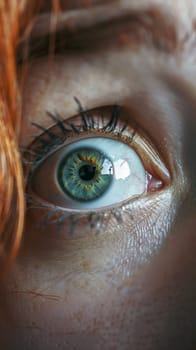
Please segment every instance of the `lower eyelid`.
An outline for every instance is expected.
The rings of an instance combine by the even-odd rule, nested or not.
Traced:
[[[133,203],[128,204],[120,208],[109,210],[105,212],[95,213],[91,212],[84,214],[63,213],[56,208],[44,208],[37,210],[31,208],[28,212],[28,217],[31,223],[30,224],[33,229],[33,240],[40,239],[40,233],[43,240],[48,238],[60,244],[59,248],[62,249],[62,239],[65,243],[65,250],[67,241],[74,240],[92,239],[93,235],[105,236],[116,232],[127,235],[127,239],[131,240],[132,244],[138,245],[138,249],[143,249],[148,241],[147,250],[152,248],[150,243],[155,238],[154,249],[158,248],[157,244],[160,245],[168,232],[175,213],[175,206],[173,199],[172,191],[169,189],[158,194],[151,195],[150,198],[146,197],[136,199]],[[156,233],[156,227],[159,227],[158,236],[153,234],[154,230]],[[35,225],[38,233],[37,239],[35,235]],[[52,249],[56,249],[54,245]],[[146,231],[146,237],[144,234]]]
[[[53,117],[51,118],[58,123],[49,129],[45,129],[43,134],[36,139],[24,154],[24,160],[26,164],[25,168],[28,179],[28,184],[31,180],[32,172],[43,159],[50,157],[58,148],[66,147],[66,144],[73,142],[77,138],[93,137],[93,133],[101,136],[104,132],[104,137],[116,138],[130,145],[136,152],[141,152],[140,156],[149,171],[152,175],[151,180],[149,177],[149,184],[148,191],[159,190],[165,185],[169,184],[170,178],[170,174],[155,149],[147,139],[143,133],[136,129],[135,125],[133,127],[121,119],[121,112],[123,116],[123,108],[120,108],[120,115],[118,115],[118,120],[112,119],[111,116],[103,118],[103,114],[111,112],[113,106],[106,106],[93,109],[88,113],[94,113],[94,117],[93,122],[86,118],[87,126],[83,120],[83,116],[79,115],[69,119],[65,122]],[[110,210],[106,211],[105,216],[102,209],[95,217],[95,213],[85,214],[82,219],[81,215],[75,214],[73,210],[63,211],[59,207],[43,201],[40,202],[40,198],[30,191],[27,185],[27,195],[29,198],[29,207],[40,207],[40,211],[46,211],[45,217],[53,217],[53,220],[56,224],[61,226],[61,222],[77,222],[77,220],[84,220],[86,226],[93,227],[91,217],[98,218],[101,223],[101,217],[104,222],[110,220],[111,216],[118,218],[119,222],[121,221],[120,209]],[[85,118],[89,117],[86,110]],[[96,227],[100,227],[102,224],[96,224]],[[55,192],[53,188],[53,195],[55,198]],[[76,224],[69,224],[73,226]],[[156,182],[156,187],[154,182]]]

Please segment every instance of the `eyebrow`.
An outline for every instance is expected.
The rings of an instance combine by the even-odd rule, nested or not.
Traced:
[[[50,13],[38,15],[33,28],[32,33],[19,44],[17,52],[17,62],[21,63],[26,60],[30,60],[34,58],[49,55],[51,47],[54,53],[63,53],[71,50],[78,51],[88,51],[100,49],[115,45],[120,48],[128,47],[134,49],[143,46],[150,47],[162,52],[173,53],[179,48],[179,41],[176,22],[171,15],[154,6],[144,9],[132,9],[120,8],[116,6],[100,6],[96,8],[64,12],[57,15]]]

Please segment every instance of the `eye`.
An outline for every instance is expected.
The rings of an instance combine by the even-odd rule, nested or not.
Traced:
[[[164,186],[168,173],[155,151],[153,152],[148,142],[136,131],[136,127],[130,126],[125,120],[125,116],[118,106],[97,108],[90,111],[83,111],[80,105],[80,114],[65,121],[56,116],[48,114],[56,123],[52,128],[44,130],[43,134],[37,137],[29,149],[35,155],[35,159],[31,159],[28,180],[28,193],[46,205],[54,206],[64,210],[80,212],[84,211],[101,210],[105,208],[113,208],[144,194],[160,189]]]
[[[90,138],[71,143],[57,151],[42,162],[35,171],[32,177],[32,190],[45,200],[56,205],[72,209],[94,209],[109,206],[113,206],[134,196],[144,193],[146,186],[146,173],[141,161],[136,152],[127,145],[119,141],[114,140],[107,138],[102,137],[98,138]],[[48,169],[47,174],[47,186],[44,177],[45,169]],[[58,193],[55,198],[55,202],[53,199],[53,193]]]

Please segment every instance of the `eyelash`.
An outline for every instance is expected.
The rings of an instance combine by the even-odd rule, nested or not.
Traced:
[[[33,155],[34,161],[31,160],[33,168],[40,161],[52,151],[57,147],[61,145],[68,139],[71,134],[78,136],[87,132],[89,133],[95,131],[103,134],[114,134],[117,138],[121,138],[128,126],[125,122],[119,128],[119,120],[121,113],[120,106],[116,104],[112,106],[111,116],[109,120],[106,119],[104,115],[104,108],[107,108],[108,106],[94,109],[100,113],[98,121],[99,122],[95,121],[94,114],[93,115],[94,110],[85,110],[79,100],[75,96],[74,99],[78,106],[78,111],[80,118],[81,125],[76,125],[67,121],[62,120],[61,116],[57,113],[46,112],[49,118],[57,124],[53,125],[58,127],[58,132],[54,132],[50,130],[51,128],[48,129],[37,123],[32,123],[33,126],[42,131],[42,135],[36,135],[31,145],[36,142],[40,142],[40,148],[36,147],[36,151]],[[131,140],[130,137],[123,136],[125,141],[127,140],[130,144]],[[31,153],[30,148],[25,149],[23,153]],[[136,131],[135,127],[132,137],[133,138]]]
[[[31,175],[36,166],[46,157],[60,146],[62,146],[71,135],[76,135],[76,136],[88,134],[95,132],[99,132],[102,136],[104,134],[111,135],[119,139],[122,139],[130,145],[136,132],[136,127],[132,131],[132,135],[128,137],[124,133],[128,127],[128,123],[120,121],[121,113],[121,109],[119,105],[100,107],[90,111],[83,108],[81,103],[75,96],[74,99],[78,108],[78,114],[80,118],[80,122],[79,125],[63,120],[59,114],[57,113],[46,112],[49,118],[56,124],[48,129],[36,123],[32,123],[36,128],[42,131],[41,135],[36,135],[32,143],[28,148],[23,150],[23,163],[27,189],[31,179]],[[101,232],[113,218],[118,225],[123,223],[123,219],[121,213],[122,208],[109,209],[104,212],[95,212],[93,211],[85,214],[67,213],[63,212],[62,210],[52,206],[49,207],[38,202],[29,195],[27,191],[27,209],[41,209],[45,212],[40,222],[42,227],[48,224],[56,224],[59,231],[60,231],[66,220],[66,228],[69,223],[69,232],[74,233],[78,223],[80,226],[82,221],[85,227],[87,226],[97,234]],[[105,118],[104,109],[109,107],[111,110],[110,118]],[[52,131],[50,130],[56,126],[57,131]],[[98,112],[98,116],[95,117],[94,111]]]
[[[48,111],[46,113],[48,116],[56,124],[48,129],[37,123],[33,122],[32,125],[43,132],[39,135],[34,136],[34,140],[28,148],[22,149],[24,167],[28,166],[28,173],[32,173],[33,169],[50,153],[54,151],[58,147],[64,144],[70,136],[76,136],[88,134],[95,132],[102,134],[107,134],[107,136],[111,134],[118,139],[121,139],[130,145],[137,130],[135,124],[131,136],[125,136],[124,133],[128,127],[127,122],[120,123],[121,109],[119,105],[115,104],[112,106],[104,106],[89,110],[85,110],[77,97],[73,97],[78,107],[78,114],[80,117],[80,124],[78,125],[63,119],[61,117],[58,113],[52,113]],[[111,109],[111,114],[109,119],[105,118],[104,111],[107,108]],[[99,112],[99,117],[95,119],[94,111]],[[58,128],[55,132],[50,130],[54,127]]]

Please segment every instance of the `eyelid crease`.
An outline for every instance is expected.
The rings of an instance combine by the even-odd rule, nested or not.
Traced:
[[[57,113],[55,117],[52,112],[47,112],[48,116],[56,123],[54,125],[47,129],[35,123],[34,124],[36,128],[43,130],[42,134],[35,136],[35,139],[32,143],[23,153],[23,158],[25,166],[28,168],[27,173],[32,169],[40,162],[58,149],[74,141],[77,135],[77,139],[99,137],[111,137],[115,139],[120,140],[133,148],[136,152],[140,154],[141,159],[145,164],[146,170],[155,177],[161,178],[165,185],[169,184],[171,177],[169,172],[156,149],[156,148],[150,141],[142,130],[138,126],[135,121],[130,120],[130,116],[127,115],[123,108],[117,105],[94,108],[91,110],[84,110],[79,100],[75,99],[78,105],[79,114],[64,121]]]
[[[163,191],[169,183],[168,171],[165,167],[158,152],[145,133],[140,127],[135,120],[132,120],[132,115],[120,105],[103,106],[87,110],[83,108],[79,100],[78,114],[68,119],[64,119],[57,113],[46,112],[48,116],[54,124],[47,129],[35,123],[35,127],[44,131],[39,135],[35,139],[23,153],[24,175],[26,186],[27,210],[34,217],[34,221],[38,224],[40,229],[44,229],[50,224],[50,230],[64,234],[71,234],[92,232],[98,234],[105,231],[112,222],[118,225],[122,225],[123,221],[123,212],[135,203],[140,203],[140,199],[149,198],[156,198],[156,194]],[[96,136],[109,138],[120,141],[129,146],[132,150],[136,152],[142,163],[145,171],[145,178],[144,182],[146,187],[145,191],[140,195],[125,200],[112,206],[100,207],[96,209],[89,208],[85,209],[75,209],[67,207],[65,202],[63,206],[55,201],[57,194],[57,186],[50,181],[57,166],[52,161],[53,157],[59,161],[59,151],[63,156],[63,149],[77,141],[88,138],[95,138]],[[40,168],[44,185],[48,192],[48,184],[53,201],[43,196],[43,190],[39,196],[40,182],[38,178],[38,192],[34,191],[33,186],[37,170],[39,178]],[[104,130],[105,125],[109,125],[109,130]],[[81,115],[81,109],[84,114],[85,122]],[[74,131],[72,124],[80,133]],[[46,144],[50,139],[50,145]],[[90,129],[86,130],[87,125]],[[65,132],[62,124],[65,128]]]

